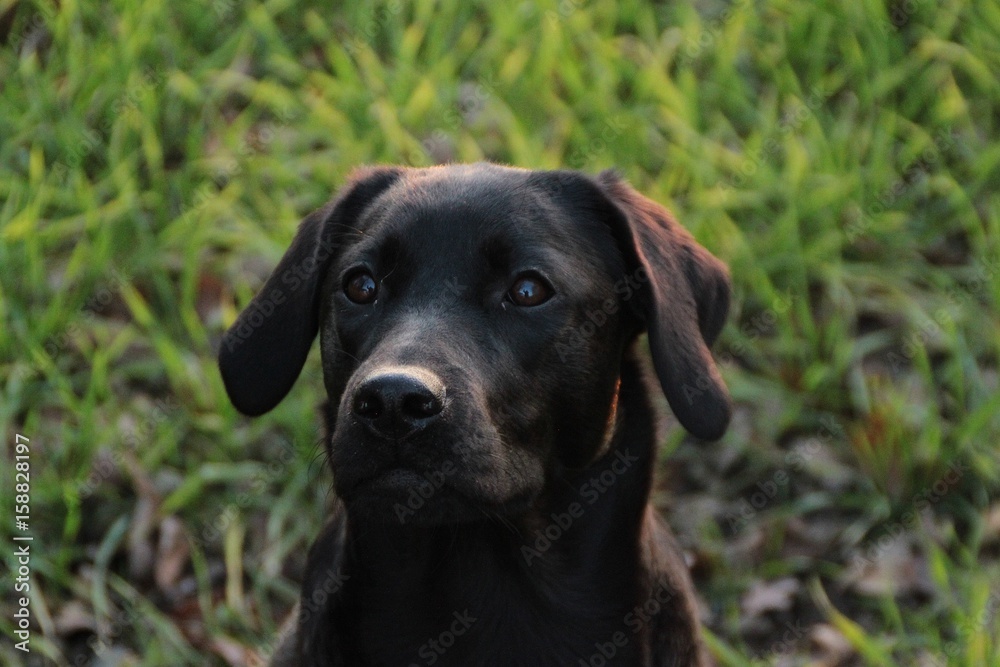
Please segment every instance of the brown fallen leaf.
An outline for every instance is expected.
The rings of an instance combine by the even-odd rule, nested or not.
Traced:
[[[914,548],[914,536],[909,533],[902,533],[894,538],[878,542],[864,553],[851,561],[843,577],[847,587],[863,595],[878,597],[886,595],[903,596],[907,595],[930,596],[934,594],[935,588],[930,576],[926,558]]]
[[[795,577],[787,577],[774,581],[764,581],[755,583],[743,597],[741,601],[741,607],[744,613],[750,616],[760,616],[770,612],[780,612],[789,611],[792,607],[795,597],[802,587]]]
[[[78,600],[69,600],[59,611],[54,619],[55,630],[60,636],[65,637],[83,631],[96,632],[97,625],[93,614]]]
[[[217,636],[210,639],[209,646],[211,651],[223,659],[226,663],[232,667],[249,667],[249,665],[256,655],[250,648],[229,637],[221,636]]]
[[[162,499],[149,475],[132,451],[126,450],[122,456],[137,498],[128,532],[127,543],[127,551],[130,580],[134,582],[145,582],[151,579],[155,562],[155,550],[152,540],[152,534],[157,524],[160,503]]]
[[[984,546],[993,546],[1000,545],[1000,503],[996,503],[986,511],[983,532],[983,542]]]
[[[209,327],[217,325],[222,322],[223,303],[231,297],[227,294],[226,284],[215,275],[208,273],[203,273],[199,275],[196,293],[195,309],[202,323]]]
[[[183,523],[178,517],[172,515],[166,517],[160,522],[154,576],[157,587],[164,592],[171,590],[178,582],[190,555],[190,546]]]
[[[817,667],[837,667],[855,654],[854,648],[844,635],[832,625],[821,623],[811,627],[809,637],[814,653],[814,657],[817,662],[811,663]]]
[[[764,521],[748,522],[737,535],[726,542],[724,548],[727,561],[734,564],[741,563],[751,566],[761,563],[768,536]]]
[[[828,555],[844,531],[845,523],[840,517],[810,517],[808,521],[798,517],[791,517],[786,524],[786,535],[781,554],[785,558],[800,558],[821,559]]]

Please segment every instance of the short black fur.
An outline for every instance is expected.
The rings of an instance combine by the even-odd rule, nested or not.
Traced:
[[[690,579],[670,532],[648,503],[655,460],[655,422],[637,350],[639,335],[648,330],[653,363],[668,402],[686,429],[705,440],[720,437],[728,422],[731,403],[708,349],[725,323],[729,296],[728,273],[668,213],[608,171],[594,179],[573,171],[538,172],[481,164],[420,169],[374,168],[359,172],[339,197],[305,221],[271,279],[224,337],[219,367],[236,408],[251,415],[267,412],[291,389],[318,331],[328,400],[326,446],[338,500],[331,521],[310,551],[297,621],[273,659],[275,665],[361,666],[421,664],[544,667],[548,665],[705,665]],[[527,275],[553,290],[550,300],[521,307],[508,295],[512,283]],[[344,293],[344,282],[359,272],[375,280],[375,300],[359,304]]]

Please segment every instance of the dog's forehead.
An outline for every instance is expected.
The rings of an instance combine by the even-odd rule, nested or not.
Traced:
[[[499,174],[458,171],[450,175],[436,174],[404,179],[384,195],[371,220],[372,226],[387,234],[408,234],[416,239],[441,234],[443,242],[452,239],[477,240],[500,233],[515,234],[527,225],[540,231],[545,228],[556,229],[562,225],[557,213],[538,196],[516,172]]]
[[[569,208],[532,184],[528,170],[490,166],[484,167],[438,168],[414,171],[391,188],[373,204],[359,222],[360,242],[369,248],[390,242],[431,261],[435,258],[452,261],[486,256],[497,261],[512,261],[569,255],[595,263],[607,254],[610,237],[605,233],[603,224]]]

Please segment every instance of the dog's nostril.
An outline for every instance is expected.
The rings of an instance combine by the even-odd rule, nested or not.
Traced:
[[[443,403],[438,398],[425,394],[415,393],[404,396],[401,406],[402,412],[409,417],[419,419],[423,419],[437,415],[443,410]]]
[[[369,431],[382,437],[399,440],[407,438],[428,428],[434,423],[444,408],[445,386],[436,375],[424,369],[416,367],[393,367],[387,370],[369,375],[356,390],[349,405],[352,412]]]
[[[384,403],[378,395],[372,393],[370,394],[363,394],[356,397],[353,406],[353,411],[359,416],[371,419],[378,418],[382,413],[384,409]]]

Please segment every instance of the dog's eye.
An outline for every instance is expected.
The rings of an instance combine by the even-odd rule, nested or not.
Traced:
[[[553,290],[545,280],[536,275],[526,275],[517,278],[507,293],[507,299],[515,305],[525,307],[537,306],[549,300],[553,294]]]
[[[367,304],[373,302],[377,296],[378,288],[377,283],[371,274],[363,270],[359,270],[350,274],[345,281],[344,288],[345,295],[353,302],[359,304]]]

